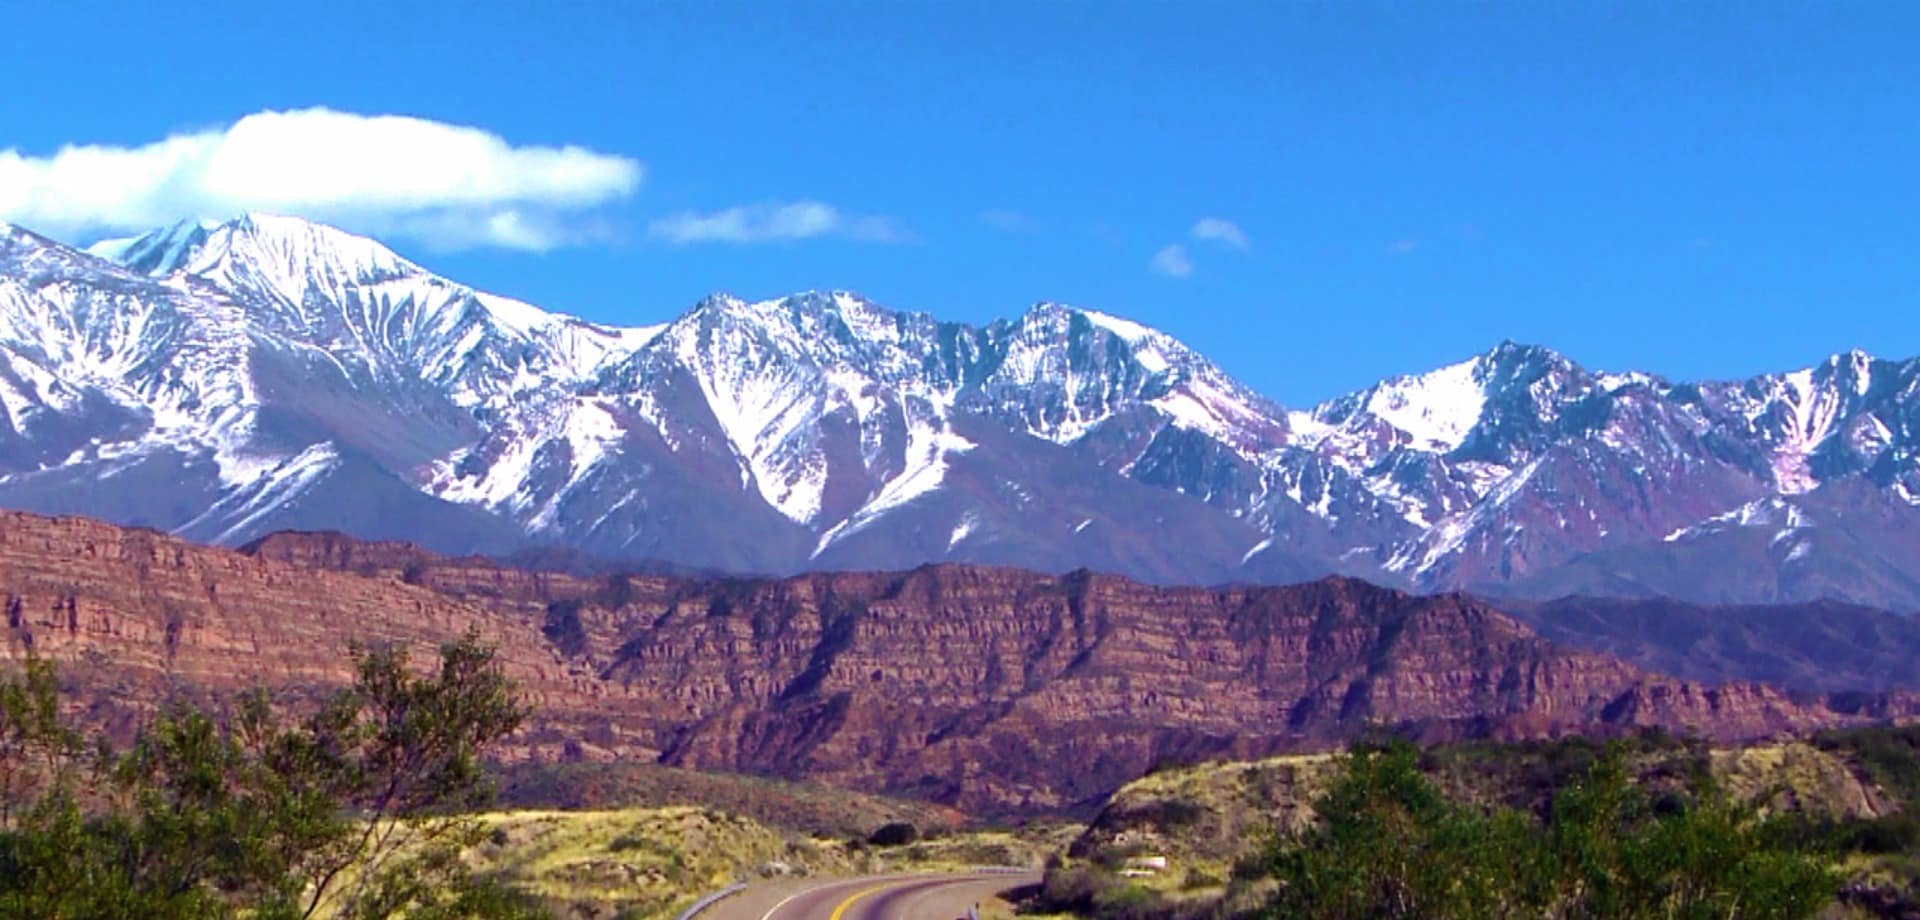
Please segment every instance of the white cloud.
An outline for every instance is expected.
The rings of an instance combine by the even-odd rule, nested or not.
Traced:
[[[1393,241],[1387,247],[1388,252],[1393,255],[1406,255],[1411,253],[1419,247],[1419,240],[1407,238]]]
[[[402,116],[369,116],[313,108],[251,114],[226,127],[177,134],[139,147],[73,145],[44,158],[25,155],[16,149],[0,150],[0,218],[64,236],[145,230],[183,219],[224,219],[252,209],[298,215],[369,233],[409,236],[437,249],[494,246],[540,250],[581,240],[588,235],[570,227],[580,212],[634,193],[645,173],[639,161],[577,147],[516,146],[482,129]]]
[[[1193,239],[1201,241],[1210,241],[1223,243],[1236,249],[1245,250],[1250,247],[1249,239],[1237,224],[1232,221],[1215,217],[1206,217],[1198,221],[1190,231]]]
[[[1195,269],[1185,245],[1175,243],[1164,247],[1153,256],[1148,265],[1150,271],[1170,278],[1183,279],[1190,277]]]
[[[805,200],[788,203],[768,203],[733,207],[710,213],[684,212],[651,221],[648,233],[653,237],[680,244],[709,242],[742,243],[801,240],[822,237],[837,237],[876,242],[904,242],[911,238],[891,218],[848,214],[826,203]]]

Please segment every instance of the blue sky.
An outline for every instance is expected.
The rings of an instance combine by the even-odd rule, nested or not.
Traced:
[[[155,5],[34,2],[11,11],[0,51],[0,165],[45,166],[68,144],[139,148],[176,136],[221,136],[248,115],[322,108],[355,116],[399,115],[486,132],[505,197],[396,215],[395,190],[320,215],[382,231],[400,251],[462,281],[604,322],[657,322],[716,289],[759,297],[812,288],[850,288],[889,304],[977,322],[1055,299],[1136,318],[1178,335],[1266,393],[1294,405],[1461,358],[1507,338],[1554,346],[1590,366],[1716,378],[1803,365],[1850,346],[1893,357],[1920,353],[1920,54],[1920,7],[1900,3],[925,3],[690,4],[230,4],[192,10]],[[88,206],[116,217],[227,200],[172,184],[133,207],[110,199]],[[526,235],[460,231],[507,205],[537,218]],[[547,162],[521,148],[577,148],[541,179],[514,173]],[[355,166],[418,182],[401,151]],[[6,219],[33,226],[65,214],[45,197]],[[85,238],[108,232],[77,217],[59,234]],[[120,186],[88,178],[88,192],[111,199]]]

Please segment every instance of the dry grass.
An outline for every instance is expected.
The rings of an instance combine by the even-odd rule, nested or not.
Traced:
[[[906,821],[922,829],[957,830],[967,823],[967,816],[953,809],[928,803],[866,794],[810,783],[731,773],[698,771],[647,763],[624,762],[523,765],[507,769],[501,779],[501,804],[506,808],[586,810],[665,807],[684,805],[707,807],[750,818],[762,824],[826,837],[863,837],[883,824]]]
[[[781,833],[752,821],[705,808],[673,807],[603,811],[521,811],[483,815],[490,839],[468,854],[476,868],[536,895],[568,915],[585,917],[648,916],[670,913],[676,906],[744,877],[790,873],[807,874],[844,871],[853,865],[838,845]]]

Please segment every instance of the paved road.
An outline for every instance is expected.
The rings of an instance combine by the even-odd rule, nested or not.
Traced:
[[[698,920],[965,920],[972,905],[982,903],[982,913],[999,892],[1040,883],[1039,872],[985,872],[899,875],[830,880],[814,879],[758,883],[700,913]]]

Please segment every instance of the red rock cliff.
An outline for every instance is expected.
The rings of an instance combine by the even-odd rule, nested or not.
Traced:
[[[816,779],[996,811],[1056,808],[1095,798],[1163,760],[1263,753],[1325,744],[1377,724],[1408,725],[1432,735],[1535,735],[1651,723],[1733,738],[1806,728],[1843,719],[1758,686],[1702,687],[1646,674],[1615,659],[1557,648],[1499,612],[1461,596],[1412,597],[1343,578],[1284,588],[1155,588],[1104,575],[1047,576],[1018,570],[947,566],[897,573],[818,574],[786,579],[693,579],[539,573],[326,534],[283,534],[236,553],[84,520],[0,515],[0,595],[6,599],[11,656],[30,646],[65,662],[70,683],[98,710],[129,718],[168,692],[217,695],[262,682],[300,694],[343,682],[349,641],[399,641],[426,648],[473,626],[501,645],[508,669],[524,683],[540,715],[512,748],[512,757],[637,758]]]

